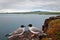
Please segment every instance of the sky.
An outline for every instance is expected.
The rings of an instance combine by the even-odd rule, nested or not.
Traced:
[[[4,12],[3,11],[5,12],[6,11],[10,12],[15,11],[19,11],[17,12],[21,11],[23,12],[24,11],[32,11],[36,10],[47,11],[60,11],[60,0],[0,0],[0,12]]]

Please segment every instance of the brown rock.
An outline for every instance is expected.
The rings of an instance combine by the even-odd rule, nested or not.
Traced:
[[[50,17],[47,19],[45,21],[42,27],[42,29],[45,33],[48,29],[48,25],[50,21],[51,22],[53,20],[60,19],[60,16],[56,16],[54,17]]]
[[[48,36],[46,36],[52,38],[52,40],[60,40],[60,38],[59,38],[60,36],[59,35],[60,34],[60,16],[50,17],[48,19],[45,20],[44,25],[42,26],[43,27],[42,29],[45,33],[47,33]],[[59,33],[59,34],[58,34]]]

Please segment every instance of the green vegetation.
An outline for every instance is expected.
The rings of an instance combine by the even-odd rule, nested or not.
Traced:
[[[34,12],[17,12],[11,13],[5,12],[7,13],[0,13],[1,14],[60,14],[60,12],[41,12],[38,11]]]

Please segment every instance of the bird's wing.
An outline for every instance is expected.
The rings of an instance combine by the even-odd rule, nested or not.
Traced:
[[[34,26],[31,30],[37,33],[38,33],[42,34],[44,32],[35,27]]]
[[[14,35],[23,33],[25,31],[21,28],[18,29],[13,32],[9,34],[11,35]]]
[[[41,30],[37,29],[39,28],[33,27],[31,30],[35,32],[39,32]]]
[[[25,30],[22,29],[20,29],[16,31],[16,34],[19,34],[23,32]]]

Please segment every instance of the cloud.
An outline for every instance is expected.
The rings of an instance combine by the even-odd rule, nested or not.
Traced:
[[[4,10],[6,9],[10,10],[8,9],[19,10],[28,10],[41,9],[46,10],[50,10],[55,11],[53,10],[58,11],[60,11],[60,0],[0,0],[0,10]]]

